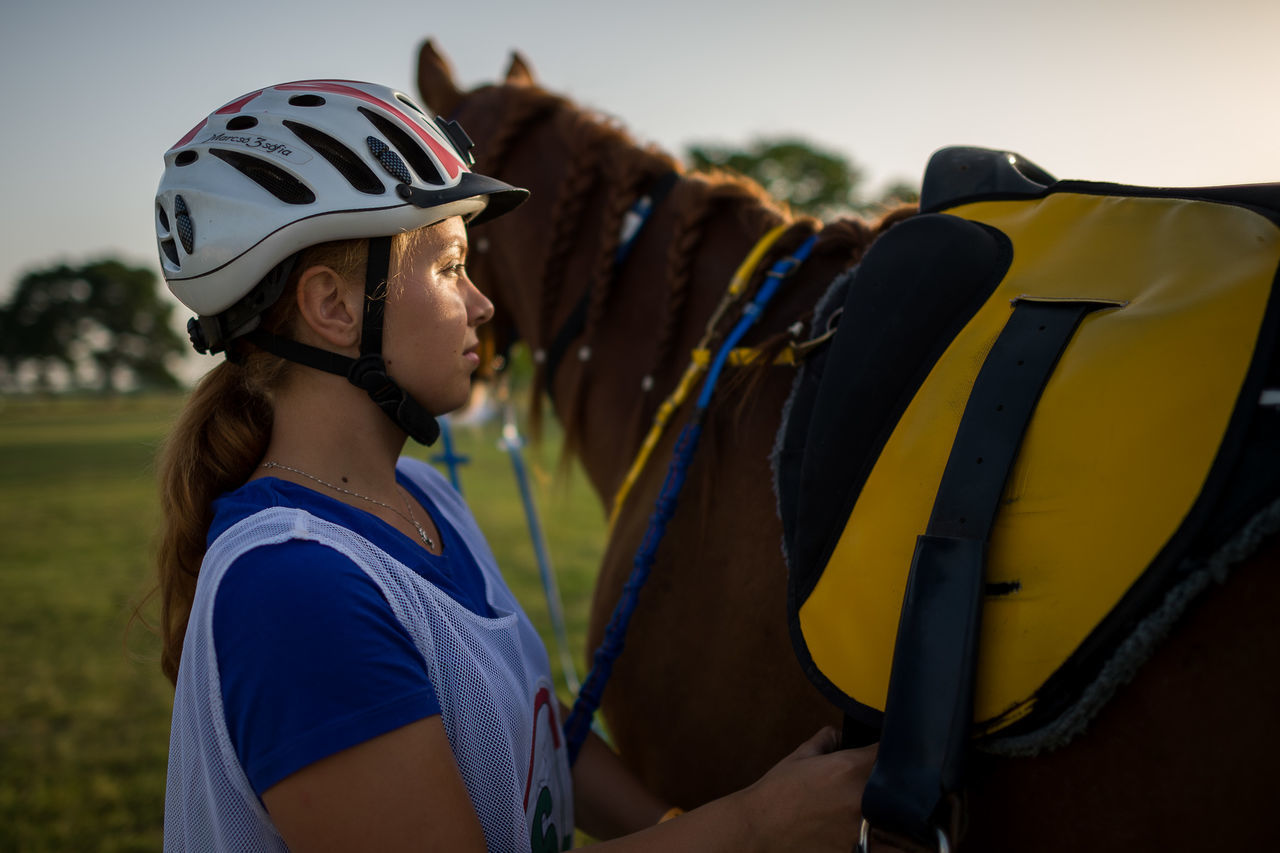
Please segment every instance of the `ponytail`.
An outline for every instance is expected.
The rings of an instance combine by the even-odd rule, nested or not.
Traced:
[[[158,554],[159,589],[161,604],[162,672],[174,682],[199,569],[206,549],[206,539],[213,517],[212,500],[246,482],[259,463],[270,437],[273,420],[272,406],[266,396],[248,387],[243,367],[223,362],[199,382],[173,430],[163,446],[159,458],[160,497],[164,523]]]
[[[213,500],[245,483],[258,467],[269,443],[274,422],[273,397],[291,375],[291,363],[239,341],[241,349],[236,363],[223,362],[199,381],[162,448],[157,462],[163,523],[157,552],[158,591],[160,602],[161,670],[175,684],[184,638],[213,515]],[[278,334],[290,335],[297,321],[296,282],[303,269],[324,264],[350,280],[363,281],[367,240],[351,240],[322,244],[304,251],[296,264],[293,277],[283,296],[263,316],[262,327]],[[393,245],[393,254],[408,243],[402,236]]]

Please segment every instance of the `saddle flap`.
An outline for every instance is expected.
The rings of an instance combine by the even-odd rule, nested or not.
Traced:
[[[792,520],[783,527],[788,531],[792,586],[799,599],[807,598],[825,560],[826,532],[839,529],[851,511],[856,493],[848,486],[864,481],[897,418],[944,349],[978,307],[989,299],[1012,261],[1012,246],[1004,236],[979,224],[954,217],[921,214],[896,226],[866,254],[845,301],[838,331],[825,358],[828,364],[842,366],[826,379],[807,368],[798,380],[812,385],[805,399],[793,407],[779,478],[795,478],[781,485],[782,494],[795,494],[795,501],[782,503]]]
[[[1096,301],[1120,306],[1085,317],[1045,387],[1006,485],[989,542],[974,710],[978,735],[1031,730],[1057,717],[1140,617],[1153,609],[1172,582],[1179,557],[1203,513],[1215,471],[1229,465],[1237,449],[1231,439],[1252,412],[1280,313],[1273,298],[1280,246],[1275,212],[1252,206],[1280,189],[1219,190],[1181,191],[1062,181],[1039,195],[969,202],[901,223],[872,246],[850,285],[839,333],[815,375],[800,378],[811,400],[796,399],[780,447],[800,456],[799,474],[780,484],[791,576],[789,603],[796,650],[814,682],[854,718],[878,726],[885,704],[899,614],[916,540],[925,531],[943,471],[978,371],[1018,299]]]

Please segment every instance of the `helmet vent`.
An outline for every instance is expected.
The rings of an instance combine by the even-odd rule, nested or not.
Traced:
[[[393,122],[365,107],[358,107],[359,112],[365,116],[370,122],[391,144],[425,182],[442,186],[447,183],[433,161],[415,140]]]
[[[289,98],[288,103],[293,106],[302,107],[314,107],[323,106],[326,102],[323,97],[315,94],[299,94]]]
[[[193,150],[186,150],[178,154],[175,159],[176,166],[186,166],[197,161],[199,156],[197,152]]]
[[[246,130],[255,127],[258,123],[258,119],[252,116],[240,115],[229,120],[226,125],[226,129],[235,131]]]
[[[287,120],[282,123],[310,147],[322,156],[359,192],[376,195],[385,193],[386,188],[371,169],[353,152],[339,141],[316,129],[306,125]]]
[[[425,118],[429,118],[421,107],[406,96],[401,93],[397,92],[395,96],[397,100],[414,111],[416,113]]]
[[[371,136],[366,138],[366,142],[371,152],[387,172],[404,184],[411,184],[413,179],[406,165],[387,145],[377,138]]]
[[[176,195],[174,201],[174,211],[178,234],[185,251],[190,254],[194,251],[194,226],[185,199],[180,195]]]
[[[160,241],[160,246],[164,254],[173,266],[180,267],[180,263],[175,244],[173,239],[165,239]]]
[[[158,220],[160,227],[167,235],[171,230],[171,226],[167,214],[162,205],[157,203],[156,207]]]
[[[310,204],[316,200],[314,193],[304,184],[294,177],[274,164],[253,156],[238,151],[216,148],[211,148],[210,153],[222,160],[265,189],[281,201],[290,204]]]

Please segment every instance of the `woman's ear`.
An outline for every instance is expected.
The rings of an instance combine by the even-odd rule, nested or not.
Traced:
[[[358,350],[360,340],[364,295],[362,287],[357,287],[328,266],[316,265],[305,269],[299,277],[297,296],[301,322],[299,337],[302,343],[322,344],[327,349]],[[315,338],[308,342],[307,337]]]

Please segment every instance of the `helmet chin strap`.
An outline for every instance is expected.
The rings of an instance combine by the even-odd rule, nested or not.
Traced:
[[[351,383],[367,392],[372,400],[397,424],[419,443],[430,446],[440,435],[439,425],[433,416],[389,377],[382,353],[382,343],[385,305],[388,297],[391,236],[369,239],[360,358],[350,365],[346,375]]]
[[[369,239],[360,356],[354,359],[277,336],[259,329],[244,335],[246,339],[265,350],[287,360],[347,378],[353,385],[364,390],[385,414],[417,442],[429,446],[439,438],[440,428],[434,416],[396,384],[389,375],[382,354],[382,334],[390,261],[391,237],[378,237]]]

